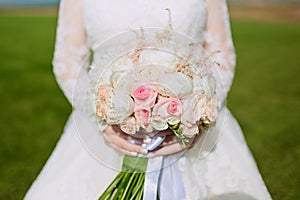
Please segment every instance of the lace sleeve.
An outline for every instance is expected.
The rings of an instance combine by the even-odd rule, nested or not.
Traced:
[[[214,52],[218,51],[219,53],[214,54],[213,58],[218,65],[214,70],[213,68],[213,73],[216,74],[217,82],[217,88],[216,92],[222,103],[223,103],[226,98],[227,94],[230,89],[233,78],[234,77],[235,61],[236,56],[231,34],[229,18],[226,0],[207,0],[207,13],[206,35],[206,39],[205,48],[210,52]]]
[[[87,57],[89,52],[86,41],[86,35],[84,25],[82,4],[81,0],[61,0],[59,11],[59,15],[58,22],[56,39],[55,50],[53,61],[53,69],[59,85],[67,98],[71,103],[73,107],[85,110],[82,106],[86,100],[87,92],[84,86],[88,84],[87,66],[84,66],[85,60]],[[80,89],[75,89],[78,83],[80,83]]]

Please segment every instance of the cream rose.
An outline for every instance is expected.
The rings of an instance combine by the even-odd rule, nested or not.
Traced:
[[[190,138],[192,138],[199,133],[199,129],[197,125],[194,125],[190,127],[182,126],[181,125],[182,130],[182,134],[187,137]]]
[[[204,96],[194,95],[191,96],[183,101],[183,113],[181,117],[181,123],[188,127],[191,127],[196,124],[198,120],[200,120],[201,117],[203,112],[203,106],[205,105],[206,99]]]
[[[184,98],[193,93],[193,86],[192,79],[180,73],[168,73],[161,77],[158,82],[159,87],[158,87],[160,91],[159,92],[165,95],[173,96],[177,98]]]
[[[100,85],[98,88],[98,92],[97,94],[98,98],[98,102],[96,106],[96,112],[99,117],[103,120],[106,119],[105,105],[108,99],[111,97],[112,93],[112,88],[110,86],[104,85]]]
[[[153,82],[157,83],[161,77],[168,73],[170,73],[172,70],[170,68],[161,66],[162,65],[142,65],[144,66],[139,66],[135,68],[134,69],[131,73],[134,78],[135,81],[137,82],[144,83],[149,82]]]
[[[110,85],[115,88],[116,88],[118,84],[120,81],[120,80],[124,80],[122,78],[127,75],[127,72],[123,71],[116,71],[112,73],[110,77]]]
[[[163,119],[159,117],[153,117],[151,123],[154,129],[159,130],[166,130],[168,127],[167,120],[165,119]]]
[[[206,104],[204,108],[204,110],[203,114],[205,117],[206,118],[211,122],[217,121],[216,120],[218,116],[219,108],[220,108],[219,101],[217,98],[213,98],[209,100]]]
[[[136,123],[136,119],[133,117],[131,116],[127,118],[121,123],[120,124],[120,129],[124,132],[131,135],[136,133],[137,129],[136,126],[137,128]]]
[[[216,82],[214,78],[210,75],[206,74],[201,77],[197,76],[196,75],[193,79],[194,91],[194,93],[199,94],[203,94],[207,96],[208,97],[210,97],[214,95],[216,87]]]
[[[125,119],[131,115],[132,115],[134,108],[134,103],[131,97],[130,96],[123,93],[115,93],[110,100],[106,103],[105,107],[106,115],[106,120],[108,124],[118,124],[122,123]]]

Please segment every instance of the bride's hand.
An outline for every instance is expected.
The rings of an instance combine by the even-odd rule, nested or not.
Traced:
[[[109,125],[104,131],[103,134],[105,141],[108,145],[130,156],[136,156],[139,154],[146,154],[149,152],[148,151],[139,145],[137,145],[127,141],[127,139],[130,139],[130,136],[126,135],[118,126],[113,125]],[[135,140],[137,140],[136,137]]]
[[[150,158],[158,156],[163,156],[175,154],[186,150],[192,148],[197,142],[200,138],[201,134],[202,136],[203,129],[200,129],[200,131],[195,137],[190,139],[189,143],[188,143],[186,148],[183,148],[181,140],[175,136],[173,132],[170,130],[162,131],[156,135],[159,136],[166,136],[166,138],[162,144],[161,144],[159,149],[155,151],[149,153],[147,157]]]

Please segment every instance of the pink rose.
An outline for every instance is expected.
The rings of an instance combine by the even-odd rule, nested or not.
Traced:
[[[150,110],[146,109],[142,109],[140,110],[135,110],[134,114],[136,119],[136,123],[138,127],[147,128],[149,125],[151,121],[150,117],[151,115]]]
[[[153,108],[153,114],[163,119],[166,119],[170,117],[176,117],[180,118],[181,115],[183,110],[181,101],[179,99],[173,98],[160,98]]]
[[[157,92],[156,92],[150,88],[146,86],[143,85],[138,87],[133,91],[132,97],[133,96],[135,103],[136,106],[139,107],[153,107],[155,103],[157,96]]]
[[[144,100],[150,97],[151,89],[146,87],[147,86],[141,86],[137,88],[136,89],[133,94],[134,97],[139,100]]]

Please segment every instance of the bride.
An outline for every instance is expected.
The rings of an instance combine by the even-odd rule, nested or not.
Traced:
[[[80,107],[84,98],[84,91],[74,92],[73,88],[78,79],[87,80],[88,66],[82,71],[81,67],[84,60],[97,45],[118,33],[139,28],[156,27],[164,28],[171,25],[173,30],[183,34],[203,45],[208,52],[221,51],[214,58],[219,64],[218,72],[222,79],[217,79],[217,95],[221,101],[225,103],[226,95],[230,88],[234,74],[235,62],[235,54],[231,36],[226,0],[154,0],[150,1],[142,0],[112,0],[108,1],[100,0],[61,0],[60,6],[55,53],[53,63],[57,81],[74,108],[73,112],[67,123],[63,134],[55,149],[40,174],[24,198],[29,200],[52,199],[74,199],[82,200],[97,199],[117,174],[121,158],[123,154],[134,155],[143,154],[153,158],[160,156],[170,157],[184,150],[178,142],[164,146],[158,150],[150,153],[138,145],[130,143],[123,138],[123,134],[117,127],[109,126],[99,133],[99,127],[85,115]],[[218,130],[218,122],[213,136],[204,142],[200,140],[190,149],[177,159],[175,163],[167,168],[177,169],[181,175],[184,191],[179,197],[171,194],[168,199],[200,200],[205,199],[255,199],[264,200],[271,199],[251,154],[246,144],[238,123],[224,105],[220,110],[219,116],[223,116],[223,128]],[[94,51],[92,55],[93,63],[102,57]],[[79,72],[83,74],[78,77]],[[172,189],[172,184],[168,187]]]

